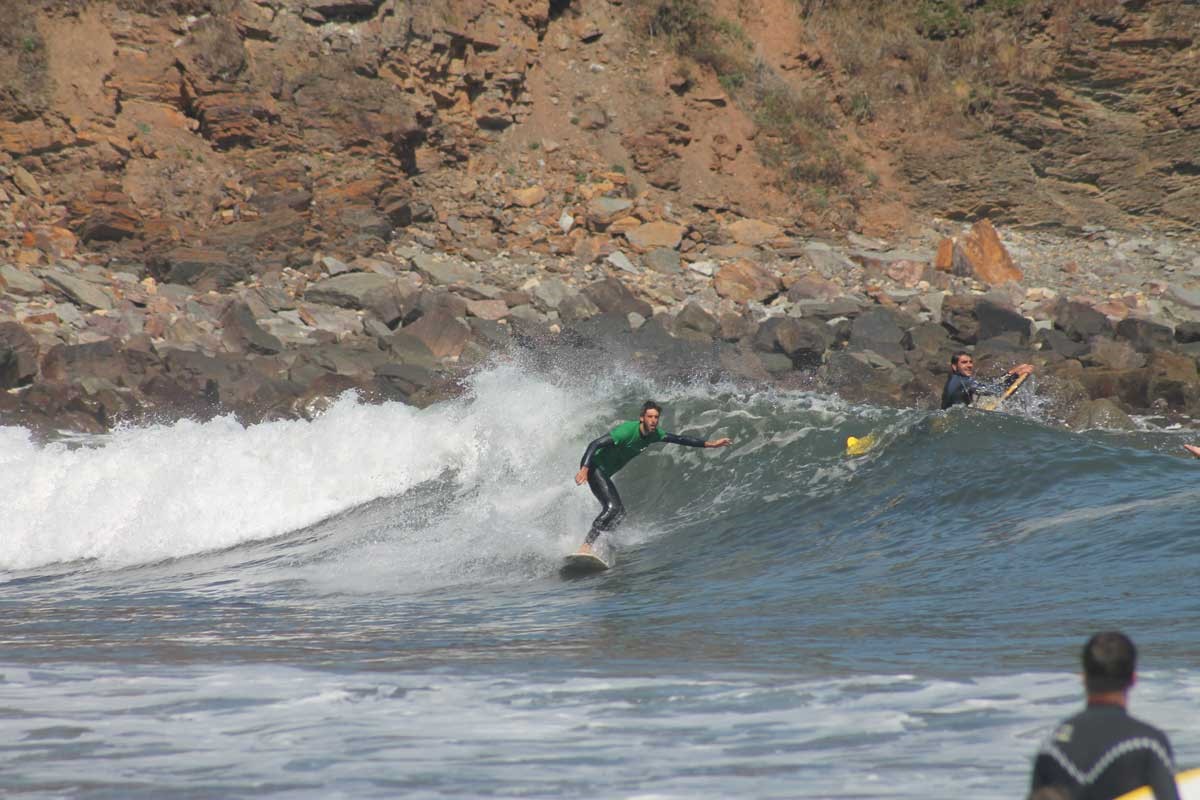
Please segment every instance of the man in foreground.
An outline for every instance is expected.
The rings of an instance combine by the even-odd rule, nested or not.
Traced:
[[[945,410],[956,404],[971,405],[977,395],[1000,395],[1020,377],[1032,373],[1034,367],[1029,364],[1020,364],[1007,372],[1001,384],[991,384],[978,381],[974,377],[974,361],[972,356],[962,351],[957,351],[950,358],[951,371],[942,393],[941,408]]]
[[[1136,648],[1128,637],[1118,631],[1095,634],[1085,645],[1082,654],[1083,676],[1087,698],[1086,709],[1061,723],[1037,753],[1033,769],[1031,795],[1044,787],[1065,787],[1075,800],[1110,800],[1145,785],[1151,786],[1156,800],[1178,800],[1172,751],[1166,735],[1154,727],[1130,716],[1127,711],[1128,694],[1136,679]]]
[[[588,444],[575,479],[578,486],[586,482],[602,507],[578,553],[589,554],[593,551],[591,545],[602,532],[613,529],[625,515],[625,510],[612,478],[621,468],[650,445],[659,442],[694,447],[716,448],[731,445],[732,439],[725,438],[709,441],[663,432],[658,427],[661,416],[661,407],[651,399],[644,403],[638,420],[625,422]]]

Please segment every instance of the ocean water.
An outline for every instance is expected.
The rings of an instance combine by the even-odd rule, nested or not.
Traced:
[[[1077,651],[1096,630],[1120,627],[1138,642],[1142,659],[1131,711],[1168,731],[1181,767],[1200,766],[1200,544],[1195,517],[1200,494],[1200,462],[1181,456],[1188,432],[1068,433],[1045,417],[1034,389],[1007,413],[900,411],[853,405],[817,393],[755,392],[714,383],[670,383],[616,369],[568,370],[513,361],[479,371],[464,397],[426,409],[361,403],[347,395],[317,419],[244,426],[230,418],[124,429],[100,438],[39,444],[20,428],[0,428],[0,793],[27,798],[395,798],[531,797],[662,798],[1008,798],[1025,796],[1032,754],[1055,722],[1081,706]],[[646,396],[665,403],[664,429],[736,441],[726,450],[653,447],[616,479],[630,516],[604,543],[615,566],[608,573],[570,581],[558,576],[560,561],[583,537],[598,505],[573,479],[584,444],[620,420],[632,418]],[[880,441],[866,457],[846,458],[844,439],[870,432]]]

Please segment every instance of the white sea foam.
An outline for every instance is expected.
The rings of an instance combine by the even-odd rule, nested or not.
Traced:
[[[464,550],[484,548],[498,537],[534,540],[533,552],[558,553],[581,536],[596,508],[586,488],[575,487],[572,478],[583,445],[595,432],[634,414],[617,396],[654,389],[636,378],[600,377],[587,385],[535,375],[514,364],[479,372],[465,397],[422,410],[396,403],[368,405],[347,394],[314,421],[280,421],[244,426],[231,417],[118,430],[83,447],[76,442],[38,445],[23,428],[0,428],[0,481],[7,489],[0,498],[0,569],[27,569],[55,563],[94,560],[107,567],[143,564],[226,548],[295,531],[375,499],[401,496],[423,483],[440,478],[449,482],[442,492],[453,497],[454,512],[422,530],[422,542],[408,550],[406,561],[421,570],[439,569],[438,539],[455,538],[454,560],[461,562]],[[395,512],[397,532],[410,530],[402,503]]]
[[[715,467],[740,478],[710,489],[710,505],[719,506],[758,490],[756,474],[772,470],[784,451],[846,421],[848,408],[842,401],[808,393],[767,392],[749,395],[706,383],[660,386],[635,374],[612,372],[584,376],[530,371],[516,362],[492,367],[473,376],[466,396],[422,410],[396,403],[369,406],[348,394],[314,421],[280,421],[244,426],[231,417],[118,430],[81,446],[78,441],[38,445],[20,428],[0,428],[0,480],[8,489],[0,499],[0,569],[18,570],[88,560],[107,568],[153,563],[270,539],[331,519],[320,531],[354,548],[342,561],[345,571],[313,568],[313,579],[330,583],[330,590],[415,586],[427,579],[485,579],[498,564],[553,560],[579,543],[597,509],[589,492],[572,481],[582,447],[599,432],[635,415],[640,398],[650,395],[668,403],[667,429],[695,436],[736,435],[738,446],[718,454],[681,449],[650,453],[631,468],[621,491],[637,494],[663,458],[672,460],[670,481],[653,481],[644,489],[660,500],[669,487]],[[853,465],[837,464],[807,472],[802,481],[812,490],[839,483]],[[418,514],[406,494],[436,480],[437,509]],[[377,499],[394,500],[368,520],[338,516]],[[637,543],[655,533],[633,518],[618,536]]]
[[[456,670],[350,675],[273,665],[252,666],[157,669],[150,675],[70,665],[51,671],[6,668],[0,699],[9,711],[0,723],[5,740],[22,742],[20,759],[0,760],[11,776],[34,776],[38,768],[25,754],[55,753],[64,739],[85,747],[105,746],[104,759],[61,758],[53,763],[58,786],[135,774],[165,789],[194,779],[197,769],[210,770],[213,793],[309,776],[311,790],[295,796],[475,796],[482,785],[509,795],[560,796],[582,792],[604,797],[717,797],[1006,798],[1026,793],[1032,756],[1055,724],[1083,705],[1078,678],[1065,673],[1028,673],[950,682],[895,674],[824,679],[794,675],[596,675],[589,672],[540,672],[508,676],[463,674]],[[1167,731],[1184,767],[1194,765],[1199,740],[1193,722],[1197,678],[1191,671],[1147,672],[1134,694],[1134,713]]]
[[[90,558],[114,565],[145,563],[272,537],[301,528],[355,504],[401,492],[450,468],[471,472],[479,463],[470,432],[460,431],[449,413],[425,413],[397,404],[370,407],[345,396],[318,420],[275,422],[245,427],[227,416],[204,423],[182,421],[171,425],[119,430],[95,447],[69,448],[61,444],[34,445],[22,430],[2,429],[0,479],[9,490],[0,499],[0,516],[5,522],[5,535],[0,541],[0,567],[17,569]]]

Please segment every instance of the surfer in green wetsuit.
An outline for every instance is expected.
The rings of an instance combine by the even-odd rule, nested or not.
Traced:
[[[625,509],[611,477],[625,465],[649,446],[659,442],[693,447],[716,448],[731,445],[733,441],[727,437],[709,441],[660,431],[661,406],[649,399],[644,403],[638,420],[625,422],[589,443],[575,478],[577,486],[586,482],[602,507],[578,553],[592,553],[591,545],[602,532],[613,529],[625,515]]]

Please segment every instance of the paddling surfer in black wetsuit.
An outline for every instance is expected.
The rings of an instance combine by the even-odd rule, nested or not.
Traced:
[[[956,404],[971,405],[977,395],[1000,395],[1020,377],[1032,373],[1034,367],[1029,364],[1021,364],[1009,370],[999,385],[981,382],[974,378],[974,360],[970,354],[961,351],[953,353],[950,360],[951,371],[943,390],[941,402],[941,409],[945,410]]]
[[[1046,786],[1065,787],[1075,800],[1111,800],[1142,786],[1151,786],[1156,800],[1179,800],[1172,751],[1168,738],[1160,730],[1129,715],[1126,709],[1129,691],[1135,682],[1136,648],[1128,637],[1118,632],[1105,632],[1094,635],[1084,647],[1082,655],[1087,702],[1087,708],[1059,725],[1037,753],[1033,769],[1031,795]]]

